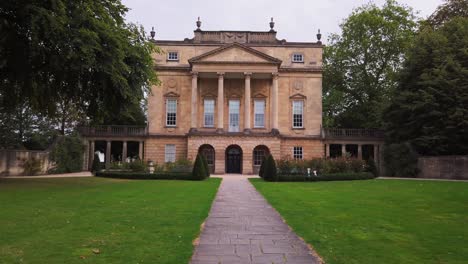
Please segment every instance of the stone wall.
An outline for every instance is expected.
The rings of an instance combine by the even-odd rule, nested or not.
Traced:
[[[24,161],[28,160],[33,158],[40,159],[42,163],[42,169],[41,174],[44,174],[51,168],[52,164],[49,160],[49,151],[41,151],[19,150],[0,150],[0,176],[12,176],[23,175],[23,165]]]
[[[420,171],[418,177],[423,178],[453,179],[464,179],[468,180],[468,156],[438,156],[436,157],[420,157],[418,160],[418,167]]]

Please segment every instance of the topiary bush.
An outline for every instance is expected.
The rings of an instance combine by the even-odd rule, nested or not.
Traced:
[[[263,178],[264,176],[265,165],[266,161],[266,157],[265,156],[262,160],[261,167],[260,165],[258,176],[259,174],[259,177]]]
[[[201,155],[201,156],[205,170],[206,174],[206,178],[210,177],[210,169],[206,159],[204,155]]]
[[[192,173],[192,179],[195,180],[202,180],[206,178],[206,171],[200,154],[197,154],[193,168]]]
[[[65,173],[78,172],[82,170],[83,166],[83,155],[85,147],[81,138],[77,135],[71,135],[69,136],[64,136],[53,148],[50,154],[50,159],[56,163],[56,166],[53,171],[55,173]]]
[[[263,179],[267,180],[268,181],[278,181],[278,175],[276,165],[276,163],[272,155],[268,155],[265,166],[264,171],[264,175]]]
[[[371,157],[367,162],[367,164],[366,171],[372,173],[376,178],[379,174],[379,172],[377,166],[375,162]]]
[[[101,171],[103,169],[102,164],[99,159],[99,158],[98,154],[94,154],[94,157],[91,169],[91,172],[95,173]]]
[[[97,177],[114,178],[123,179],[146,180],[193,180],[191,172],[164,172],[164,171],[152,173],[140,172],[116,171],[100,171],[95,173]]]

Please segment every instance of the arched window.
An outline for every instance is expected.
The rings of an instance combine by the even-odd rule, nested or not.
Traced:
[[[258,145],[260,146],[255,147],[253,151],[253,165],[256,166],[260,166],[264,158],[270,153],[268,147],[267,147],[263,145]]]

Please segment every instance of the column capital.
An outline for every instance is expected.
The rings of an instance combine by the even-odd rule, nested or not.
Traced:
[[[225,74],[225,72],[217,72],[217,74],[219,78],[223,78]]]
[[[275,72],[274,73],[273,71],[272,76],[273,79],[277,79],[279,77],[279,73]]]
[[[252,74],[252,72],[244,72],[244,75],[247,79],[247,77],[250,78]]]
[[[195,71],[192,71],[190,72],[193,78],[198,77],[198,75],[199,73]]]

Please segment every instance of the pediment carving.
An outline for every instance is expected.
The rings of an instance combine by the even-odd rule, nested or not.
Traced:
[[[190,63],[247,63],[254,63],[277,64],[281,64],[281,60],[278,59],[261,52],[250,47],[248,47],[238,43],[232,43],[211,51],[195,57],[189,60]]]
[[[164,96],[165,97],[179,97],[181,96],[177,93],[173,92],[167,92],[169,93],[165,93]]]

